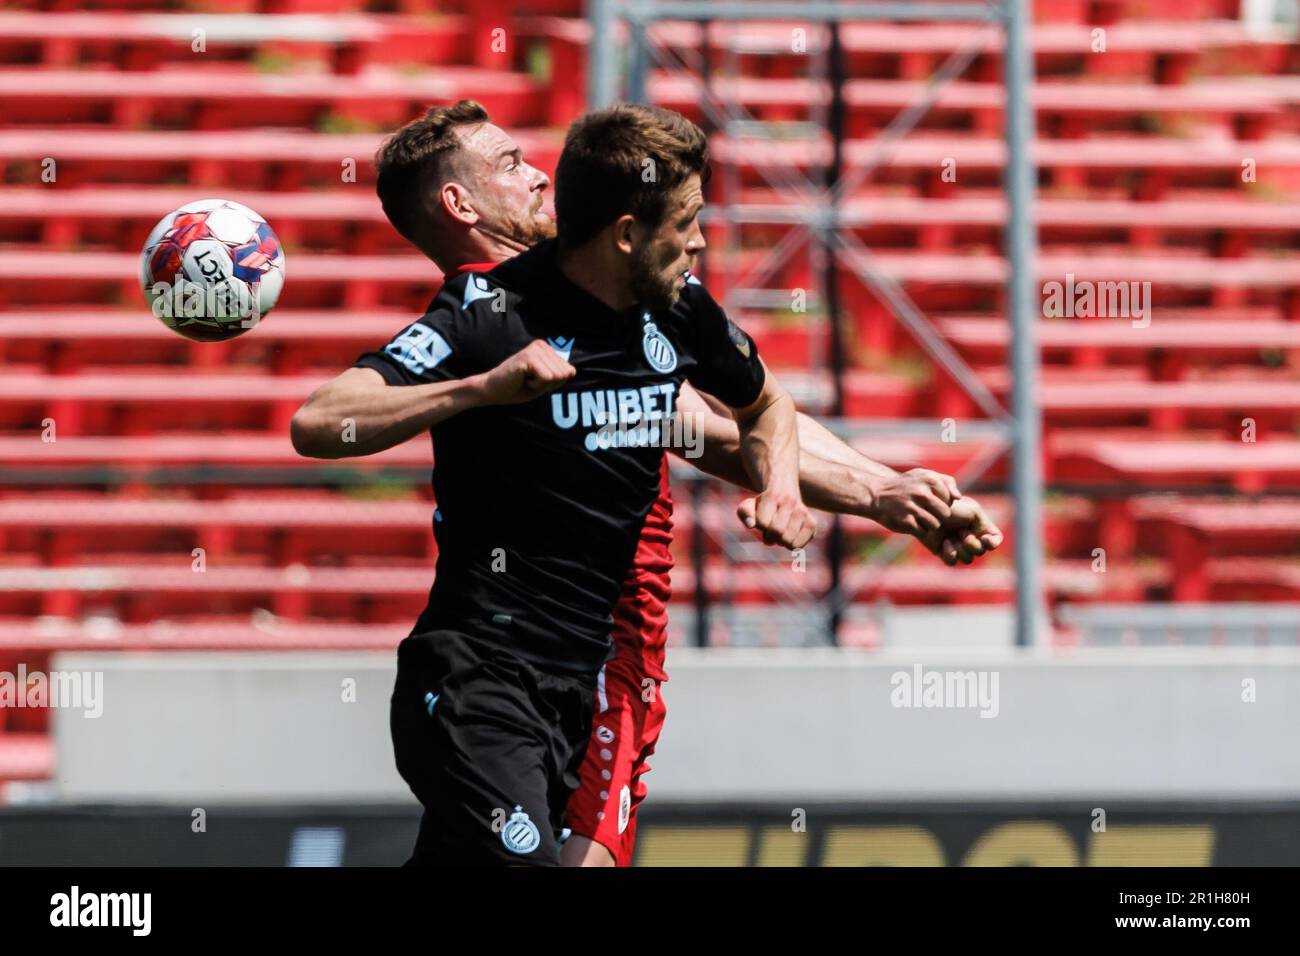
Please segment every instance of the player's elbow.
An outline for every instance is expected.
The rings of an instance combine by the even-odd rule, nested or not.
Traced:
[[[290,437],[293,448],[302,457],[317,459],[332,459],[338,457],[336,450],[330,448],[320,421],[307,404],[303,404],[295,413],[290,422]]]
[[[788,405],[788,415],[793,417],[795,413],[795,406],[792,396],[769,375],[758,398],[748,407],[734,410],[735,419],[742,428],[750,427],[764,415],[775,409],[785,412]]]

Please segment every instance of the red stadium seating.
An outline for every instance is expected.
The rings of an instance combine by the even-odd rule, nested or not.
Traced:
[[[124,624],[105,621],[88,626],[55,620],[35,620],[28,618],[0,619],[0,649],[32,649],[46,652],[83,650],[204,650],[215,651],[262,650],[272,647],[278,650],[392,650],[409,631],[409,624],[363,624],[314,621],[303,624],[284,621],[263,614],[254,620],[216,617],[187,620],[183,627],[163,621],[146,624]]]
[[[466,62],[472,24],[467,16],[393,17],[347,14],[307,18],[270,14],[254,17],[210,13],[198,22],[191,14],[90,12],[40,13],[0,12],[0,62],[31,62],[52,70],[98,64],[124,70],[155,69],[165,63],[192,61],[196,43],[201,43],[201,52],[217,60],[238,62],[255,56],[264,69],[282,64],[324,64],[337,73],[353,73],[372,63],[403,64],[432,64]]]
[[[504,125],[530,125],[544,116],[545,90],[528,76],[467,66],[442,66],[434,73],[412,77],[393,70],[372,69],[350,76],[299,74],[260,74],[246,69],[226,68],[204,70],[186,69],[132,72],[0,70],[0,123],[37,124],[56,120],[112,124],[125,127],[185,123],[192,129],[219,129],[266,125],[297,125],[314,127],[332,117],[345,121],[394,127],[423,111],[429,102],[452,101],[473,95]],[[105,73],[103,83],[93,83],[95,72]]]
[[[1037,75],[1141,76],[1163,83],[1183,83],[1199,59],[1211,57],[1222,67],[1281,72],[1288,63],[1289,45],[1283,35],[1270,40],[1251,35],[1239,22],[1219,20],[1183,22],[1155,20],[1104,24],[1105,56],[1092,56],[1098,22],[1039,22],[1030,35]],[[967,24],[892,24],[860,22],[843,24],[840,34],[849,74],[915,80],[927,80],[948,56],[977,42],[982,52],[971,67],[974,75],[994,79],[1003,36],[996,27],[973,27]],[[809,55],[823,54],[828,44],[825,28],[805,23],[670,23],[654,24],[648,32],[652,41],[686,64],[695,64],[704,50],[716,62],[733,52],[747,73],[789,75],[803,72]],[[545,39],[554,59],[583,66],[591,29],[586,23],[553,16],[521,20],[518,29]],[[800,30],[796,49],[794,29]]]
[[[1167,246],[1186,251],[1190,239],[1207,254],[1245,254],[1253,248],[1269,249],[1281,245],[1293,245],[1300,236],[1300,205],[1263,199],[1181,197],[1174,200],[1140,202],[1127,199],[1043,199],[1034,206],[1043,249],[1083,242],[1118,243],[1143,253]],[[1005,200],[1000,195],[963,195],[948,198],[860,194],[839,205],[840,221],[872,248],[910,248],[938,253],[954,247],[997,249],[1007,212]],[[777,189],[746,189],[737,199],[742,212],[786,213],[798,216],[799,207]],[[710,236],[720,241],[722,231],[719,225]]]
[[[1274,437],[1263,441],[1247,442],[1225,439],[1121,439],[1064,433],[1053,435],[1052,454],[1054,473],[1064,480],[1132,484],[1165,487],[1180,485],[1196,487],[1212,483],[1226,484],[1238,492],[1255,494],[1276,486],[1293,487],[1300,482],[1300,441]]]
[[[582,108],[589,31],[577,0],[203,0],[206,51],[194,52],[190,7],[171,0],[38,0],[0,16],[0,668],[70,649],[392,649],[421,608],[434,570],[427,439],[368,458],[319,463],[296,456],[286,433],[291,414],[318,383],[419,316],[441,276],[387,224],[374,194],[371,158],[387,131],[431,105],[466,95],[482,101],[540,169],[553,173],[566,125]],[[1151,283],[1149,320],[1045,318],[1037,323],[1045,445],[1044,572],[1049,601],[1300,600],[1300,440],[1300,83],[1300,44],[1246,30],[1235,0],[1040,0],[1035,4],[1037,285],[1064,280]],[[909,136],[882,140],[885,125],[924,92],[931,73],[981,35],[969,25],[861,23],[841,30],[847,70],[845,172],[875,164],[838,210],[878,272],[899,284],[1001,403],[1007,404],[1001,54],[997,29]],[[649,36],[682,70],[650,74],[650,95],[707,126],[715,169],[707,198],[798,222],[811,200],[789,181],[818,180],[831,157],[830,140],[796,124],[826,105],[830,89],[791,42],[792,23],[657,24]],[[199,344],[175,336],[150,314],[138,285],[138,248],[156,220],[177,205],[211,195],[242,201],[268,217],[287,249],[287,282],[277,310],[257,328],[231,342]],[[934,422],[934,433],[856,442],[864,452],[896,467],[926,466],[957,474],[995,452],[972,400],[930,361],[849,267],[865,261],[843,252],[847,422],[905,417]],[[878,525],[845,518],[846,590],[856,602],[983,604],[1012,601],[1015,510],[1003,496],[1007,462],[998,460],[973,488],[1010,535],[1007,548],[973,568],[944,569],[912,541],[885,567],[861,559],[887,543]],[[688,604],[702,585],[712,599],[763,608],[777,601],[821,598],[829,584],[823,560],[801,573],[749,541],[725,496],[694,512],[685,487],[678,491],[675,600]],[[804,409],[823,414],[832,406],[819,266],[804,245],[768,281],[771,303],[732,309]],[[730,230],[710,221],[701,273],[723,299],[786,233],[781,223]],[[53,760],[44,715],[0,711],[0,781],[49,779]],[[713,126],[699,76],[714,94],[734,97],[735,118],[782,123],[766,138]],[[812,290],[807,314],[790,311],[790,289]],[[806,51],[824,50],[825,31],[807,29]],[[505,51],[489,44],[495,27],[508,28]],[[697,570],[690,543],[698,532],[705,557]],[[962,441],[941,440],[947,418]],[[1107,52],[1091,52],[1100,26]]]
[[[1213,130],[1250,140],[1263,138],[1276,128],[1296,132],[1286,121],[1286,91],[1227,83],[1209,83],[1181,85],[1039,82],[1030,96],[1040,123],[1060,130],[1062,137],[1076,139],[1094,131],[1131,132],[1141,128],[1141,123],[1156,118],[1195,118],[1198,130]],[[800,78],[743,78],[715,80],[710,90],[719,100],[736,102],[757,117],[783,120],[807,118],[809,109],[830,103],[827,84]],[[1000,132],[1003,90],[1000,84],[956,81],[941,88],[922,128],[932,129],[941,124],[987,135]],[[844,85],[849,135],[861,136],[877,128],[924,94],[927,84],[916,81],[852,80]],[[700,100],[708,95],[696,78],[674,73],[653,75],[647,85],[651,98],[700,122],[707,119]]]
[[[1300,541],[1300,502],[1292,500],[1242,501],[1232,502],[1214,501],[1198,502],[1185,500],[1174,501],[1136,501],[1132,511],[1139,522],[1156,526],[1175,571],[1172,596],[1179,601],[1211,600],[1213,584],[1209,566],[1211,554],[1264,552],[1291,555]]]
[[[0,734],[0,784],[13,780],[45,780],[52,776],[54,768],[54,750],[52,742],[45,732],[30,732],[11,731]]]
[[[1246,143],[1224,136],[1170,137],[1123,135],[1091,135],[1084,139],[1038,139],[1033,145],[1033,159],[1049,189],[1070,193],[1086,188],[1149,200],[1165,198],[1172,188],[1207,187],[1222,191],[1247,189],[1242,163],[1254,159],[1258,184],[1295,193],[1300,184],[1300,139],[1284,135]],[[883,183],[908,185],[922,195],[953,193],[952,184],[942,183],[943,162],[950,160],[967,186],[997,189],[1006,146],[998,137],[932,132],[915,134],[883,146],[867,138],[849,139],[843,152],[850,167],[878,161],[885,164],[878,177]],[[760,158],[764,167],[805,169],[830,162],[830,143],[823,138],[762,141],[760,150],[754,140],[719,135],[713,139],[712,156],[740,167],[746,183],[757,185],[765,181],[756,173]]]
[[[257,129],[169,132],[79,128],[65,131],[53,126],[0,130],[0,159],[20,169],[38,168],[41,160],[57,150],[59,188],[108,182],[123,182],[135,185],[165,182],[185,184],[188,190],[220,186],[228,190],[275,190],[290,193],[305,186],[339,187],[344,171],[355,171],[359,191],[372,192],[374,175],[370,160],[382,141],[383,135]],[[511,132],[529,159],[545,170],[553,170],[559,151],[560,131],[523,128]],[[29,184],[39,178],[38,173],[18,182]]]

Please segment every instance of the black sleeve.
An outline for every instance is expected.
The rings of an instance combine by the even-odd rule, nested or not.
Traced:
[[[697,364],[687,375],[688,381],[698,389],[717,398],[732,408],[746,408],[757,400],[765,384],[765,373],[755,342],[728,317],[722,308],[692,274],[682,294],[682,302],[689,310]]]
[[[375,369],[389,385],[415,385],[459,379],[494,367],[507,356],[496,354],[505,337],[494,333],[503,320],[501,313],[489,313],[475,303],[491,296],[486,280],[475,273],[448,281],[430,304],[424,315],[393,337],[383,348],[366,352],[359,356],[353,366]]]

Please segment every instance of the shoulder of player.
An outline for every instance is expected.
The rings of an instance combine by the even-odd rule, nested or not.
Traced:
[[[660,323],[680,329],[687,336],[692,336],[698,332],[702,321],[709,325],[710,320],[726,319],[725,312],[707,290],[698,277],[688,273],[687,281],[673,306],[665,313],[660,314]]]
[[[685,283],[679,296],[671,311],[675,314],[685,318],[704,312],[713,313],[722,312],[721,307],[708,291],[700,279],[692,273],[688,272]]]
[[[439,310],[449,313],[458,321],[470,321],[477,327],[494,328],[508,321],[522,296],[504,281],[493,272],[472,271],[461,273],[447,280],[429,308],[429,312]]]
[[[701,349],[711,350],[728,341],[745,359],[749,359],[755,348],[753,340],[727,313],[720,303],[715,300],[700,280],[692,274],[688,274],[688,279],[674,306],[670,311],[671,323],[677,335]]]

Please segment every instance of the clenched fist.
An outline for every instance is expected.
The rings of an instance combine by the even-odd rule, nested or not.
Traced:
[[[963,497],[952,501],[949,515],[939,527],[917,536],[923,545],[951,567],[959,561],[968,565],[972,563],[974,558],[996,549],[1003,542],[1003,533],[973,498]]]
[[[484,404],[516,404],[526,402],[552,391],[576,374],[576,369],[543,340],[538,339],[479,377]]]
[[[920,537],[939,528],[949,518],[950,506],[962,498],[953,477],[927,469],[916,468],[885,480],[878,487],[871,516],[888,530]]]
[[[766,491],[758,496],[744,499],[736,512],[745,526],[760,533],[765,544],[779,544],[791,550],[802,548],[816,535],[817,526],[811,514],[798,495],[771,491]]]

